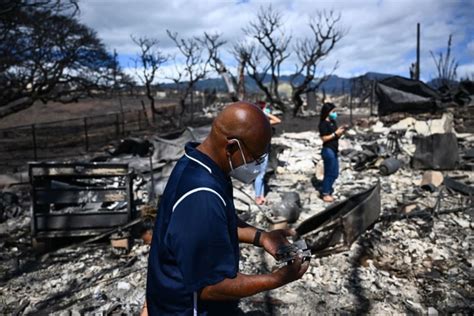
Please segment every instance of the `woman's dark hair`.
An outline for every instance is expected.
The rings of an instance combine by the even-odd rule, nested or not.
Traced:
[[[142,235],[146,232],[151,230],[152,231],[153,231],[155,219],[151,216],[145,216],[140,224],[138,228],[138,232],[141,236]]]
[[[332,110],[336,107],[335,106],[333,103],[324,103],[322,107],[321,108],[320,117],[320,121],[325,121],[331,111]]]

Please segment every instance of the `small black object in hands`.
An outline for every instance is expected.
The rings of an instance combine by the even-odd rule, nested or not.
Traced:
[[[277,250],[276,257],[279,265],[286,264],[290,264],[299,256],[303,257],[303,261],[309,261],[311,258],[311,250],[307,247],[306,243],[302,238],[289,245],[282,246]]]

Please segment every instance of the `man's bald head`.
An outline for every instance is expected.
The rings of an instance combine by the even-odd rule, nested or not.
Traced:
[[[225,136],[227,139],[236,138],[244,142],[251,152],[258,155],[264,154],[271,139],[271,126],[268,119],[265,115],[256,105],[245,102],[236,102],[225,107],[221,113],[216,118],[213,123],[211,134],[219,134]]]
[[[214,120],[210,133],[199,149],[208,155],[225,171],[229,172],[229,160],[235,153],[238,157],[233,157],[234,161],[241,160],[238,146],[234,139],[239,140],[240,145],[244,147],[245,157],[250,160],[258,158],[266,152],[271,139],[272,130],[268,119],[264,113],[255,105],[250,103],[240,101],[229,105],[224,108]]]

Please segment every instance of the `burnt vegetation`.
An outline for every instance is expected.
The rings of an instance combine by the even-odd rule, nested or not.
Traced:
[[[229,53],[235,57],[238,71],[234,74],[221,56],[228,42],[221,34],[205,32],[198,36],[183,37],[171,30],[165,31],[177,49],[176,55],[170,56],[163,53],[163,48],[156,38],[148,35],[138,36],[132,34],[131,39],[139,51],[134,59],[138,83],[123,73],[116,54],[108,52],[94,30],[79,22],[79,3],[75,0],[51,0],[37,1],[21,0],[6,2],[0,13],[0,88],[0,117],[4,117],[30,107],[37,101],[45,103],[52,101],[65,103],[76,102],[83,98],[104,94],[118,96],[125,90],[133,91],[133,86],[142,86],[154,122],[161,113],[156,104],[156,91],[163,88],[159,83],[167,79],[173,83],[177,99],[178,114],[182,116],[186,109],[194,106],[198,83],[216,73],[222,77],[226,85],[229,98],[235,101],[249,98],[246,88],[245,76],[254,83],[265,100],[284,112],[291,110],[296,115],[303,104],[302,94],[319,90],[321,85],[337,67],[337,62],[329,73],[323,70],[322,63],[342,38],[345,32],[338,27],[340,15],[333,12],[320,12],[307,23],[310,30],[308,37],[296,38],[285,27],[285,15],[271,6],[262,6],[252,21],[242,29],[245,38],[241,42],[229,43],[232,48]],[[293,90],[290,103],[280,94],[281,71],[285,64],[290,62],[296,60],[295,71],[289,82]],[[175,62],[175,72],[171,77],[165,77],[161,70],[168,62]],[[181,126],[182,121],[175,124]]]
[[[96,32],[79,22],[77,18],[79,10],[78,4],[75,0],[63,1],[4,1],[0,13],[0,88],[0,118],[30,107],[37,101],[47,102],[54,101],[66,103],[75,101],[91,95],[94,91],[103,91],[113,85],[113,78],[117,79],[119,66],[111,54],[107,52],[103,44],[97,36]]]

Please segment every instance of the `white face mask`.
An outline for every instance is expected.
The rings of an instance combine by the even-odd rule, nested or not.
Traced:
[[[230,157],[228,158],[231,169],[229,173],[230,176],[242,182],[247,184],[253,181],[258,175],[260,171],[260,167],[255,160],[250,163],[246,163],[240,143],[237,139],[231,139],[237,141],[238,146],[241,153],[244,164],[234,169],[231,161]]]

